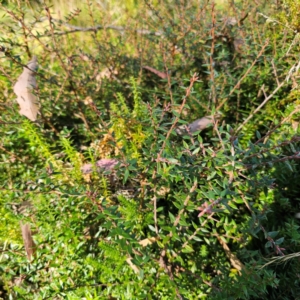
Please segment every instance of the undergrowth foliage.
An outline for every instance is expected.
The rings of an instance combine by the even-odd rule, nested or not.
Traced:
[[[146,0],[138,4],[132,3],[132,11],[127,9],[127,23],[113,24],[114,13],[94,1],[87,2],[84,11],[76,10],[58,18],[52,8],[44,3],[34,5],[26,1],[10,1],[0,6],[8,21],[2,28],[1,49],[1,140],[0,239],[0,296],[4,299],[296,299],[299,294],[299,221],[295,216],[299,211],[299,109],[298,62],[299,42],[296,18],[291,15],[284,19],[281,9],[295,14],[295,4],[289,8],[290,2],[243,1],[237,4],[217,4],[209,1],[167,1],[163,4]],[[12,88],[21,71],[33,54],[38,57],[39,69],[36,74],[38,88],[34,90],[40,106],[38,121],[32,122],[19,114]],[[189,124],[203,117],[210,121],[203,130],[194,131]]]

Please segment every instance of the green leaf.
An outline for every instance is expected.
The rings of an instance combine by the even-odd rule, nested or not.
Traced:
[[[187,244],[182,250],[183,253],[189,253],[194,252],[193,248],[189,245]]]
[[[169,216],[172,223],[176,222],[175,221],[175,216],[170,212],[169,211]]]
[[[279,245],[283,243],[284,239],[284,237],[277,239],[275,242],[276,245]]]
[[[123,183],[124,185],[126,183],[129,176],[129,170],[127,169],[125,169]]]
[[[266,248],[272,248],[273,246],[272,242],[270,241],[268,241],[265,245]]]
[[[194,155],[198,153],[200,153],[198,152],[202,149],[199,147],[197,148],[192,151],[192,155]]]
[[[200,242],[204,240],[196,236],[193,236],[193,240]]]
[[[183,144],[185,149],[189,149],[190,147],[183,139]]]
[[[216,176],[216,171],[214,171],[208,176],[207,180],[212,180],[210,179],[214,178],[215,174]]]
[[[230,207],[235,209],[238,210],[238,207],[234,204],[235,203],[231,201],[229,202],[228,203],[228,204]]]
[[[273,239],[277,236],[279,232],[277,231],[271,231],[273,232],[269,232],[268,231],[267,236]]]
[[[156,232],[156,230],[154,226],[150,225],[148,225],[148,226],[151,231]]]

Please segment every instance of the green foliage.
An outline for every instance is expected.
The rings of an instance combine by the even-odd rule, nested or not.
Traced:
[[[28,120],[24,120],[22,125],[23,129],[20,133],[21,136],[26,138],[27,140],[28,138],[28,143],[32,152],[38,152],[41,158],[55,165],[56,164],[56,160],[54,156],[53,156],[51,152],[50,147],[46,142],[44,138],[38,134],[35,128]]]
[[[82,179],[82,173],[80,169],[82,164],[82,162],[80,158],[80,154],[73,148],[70,142],[70,140],[64,137],[61,137],[60,139],[60,143],[63,149],[63,152],[69,160],[71,164],[72,167],[71,174],[70,173],[72,179],[78,180]]]
[[[13,1],[0,5],[9,20],[2,28],[1,51],[1,134],[0,239],[0,298],[9,299],[296,299],[299,294],[299,221],[294,214],[299,212],[299,124],[298,47],[292,30],[282,31],[283,24],[296,29],[296,2],[284,1],[283,8],[292,12],[283,20],[277,2],[267,4],[263,1],[241,1],[217,6],[206,1],[126,2],[113,10],[94,1],[82,5],[82,10],[67,11],[60,22],[54,14],[55,6],[42,9],[37,3],[34,10],[27,2]],[[40,67],[37,73],[38,88],[35,92],[41,105],[38,122],[33,123],[18,114],[12,87],[33,52],[37,55]],[[204,116],[212,116],[212,125],[200,131],[178,134],[178,127],[187,125]],[[29,224],[35,244],[33,257],[28,259],[19,224]],[[114,167],[101,167],[101,162],[112,162],[116,163]],[[91,164],[89,172],[83,173],[85,164]],[[114,23],[119,13],[118,26]]]
[[[284,0],[282,4],[283,11],[279,14],[280,21],[282,21],[283,25],[287,26],[298,32],[300,25],[298,16],[299,12],[300,5],[300,1],[296,0],[295,1],[289,0]]]
[[[146,107],[141,98],[141,94],[138,90],[137,84],[134,78],[132,76],[130,80],[133,96],[133,104],[134,106],[131,112],[129,107],[125,102],[124,96],[120,93],[117,94],[118,104],[114,103],[110,103],[111,113],[111,119],[112,123],[111,132],[114,133],[116,138],[118,147],[123,147],[125,153],[133,158],[137,159],[140,157],[139,150],[143,144],[146,137],[143,128],[142,123],[146,115]]]

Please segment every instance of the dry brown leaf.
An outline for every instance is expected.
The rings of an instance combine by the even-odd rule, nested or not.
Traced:
[[[87,174],[92,173],[94,168],[96,167],[97,170],[105,170],[103,171],[113,170],[114,168],[119,162],[118,160],[114,159],[106,158],[108,159],[102,159],[97,161],[95,165],[95,166],[92,164],[84,164],[81,168],[81,172],[82,170],[83,174]]]
[[[128,256],[126,260],[126,261],[128,264],[136,274],[139,274],[140,271],[138,267],[132,263],[132,257]]]
[[[199,119],[198,119],[190,124],[186,125],[188,126],[183,125],[179,126],[176,130],[177,134],[179,135],[183,135],[187,133],[186,126],[190,133],[194,133],[194,132],[203,130],[211,124],[213,124],[213,119],[211,116],[207,116]]]
[[[245,47],[245,43],[244,39],[240,38],[234,38],[233,42],[234,48],[236,52],[241,53],[243,52],[243,48]]]
[[[32,90],[36,89],[37,85],[35,75],[38,65],[36,56],[34,56],[32,60],[27,64],[28,69],[24,67],[23,72],[18,79],[14,87],[14,91],[17,96],[17,101],[20,106],[20,114],[25,116],[32,121],[36,121],[39,109],[38,105],[37,98],[32,92]]]
[[[153,73],[160,77],[160,78],[164,79],[168,78],[168,74],[164,72],[162,72],[153,68],[149,66],[143,66],[144,69],[148,70]]]
[[[32,259],[34,255],[36,250],[36,246],[33,240],[32,233],[30,229],[30,225],[28,224],[24,224],[20,223],[22,235],[24,243],[26,253],[29,260],[31,260]]]
[[[187,125],[182,125],[176,128],[176,133],[179,135],[183,135],[188,133],[193,133],[197,131],[200,131],[205,129],[210,125],[214,124],[214,120],[218,119],[222,116],[219,114],[217,114],[213,116],[206,116],[199,119]]]
[[[230,249],[224,240],[218,235],[216,235],[217,238],[219,242],[223,248],[227,257],[230,261],[231,265],[236,269],[237,269],[240,274],[241,274],[241,272],[244,267],[244,266],[240,260],[237,257],[234,253],[232,253]]]
[[[159,238],[151,237],[149,238],[144,239],[140,241],[139,240],[139,244],[144,247],[146,247],[148,245],[155,243],[158,239]]]

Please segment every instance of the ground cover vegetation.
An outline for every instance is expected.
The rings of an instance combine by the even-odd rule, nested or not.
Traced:
[[[0,5],[1,36],[0,41],[0,110],[1,154],[0,169],[0,298],[5,299],[298,299],[300,294],[299,231],[299,194],[300,190],[299,141],[299,17],[300,0],[232,1],[185,0],[145,1],[93,1],[67,2],[2,1]]]

